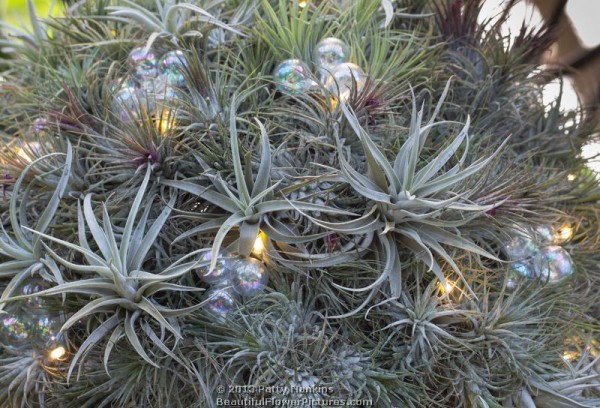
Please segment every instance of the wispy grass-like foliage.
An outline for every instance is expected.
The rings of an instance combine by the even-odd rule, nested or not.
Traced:
[[[17,303],[48,299],[49,313],[62,313],[69,344],[64,360],[53,362],[33,347],[13,347],[4,327],[0,327],[0,405],[42,407],[216,407],[218,399],[243,399],[255,387],[252,397],[326,404],[369,399],[374,407],[594,407],[599,405],[600,240],[597,178],[579,155],[580,147],[594,138],[581,112],[563,112],[557,102],[545,107],[540,97],[546,80],[537,63],[552,34],[546,29],[520,32],[512,43],[501,37],[498,27],[478,24],[480,1],[368,0],[235,0],[219,1],[91,0],[70,3],[63,16],[42,20],[33,13],[31,30],[12,30],[0,43],[5,56],[0,82],[0,163],[2,182],[0,240],[0,301],[5,312]],[[514,279],[514,264],[505,247],[514,231],[532,231],[541,226],[571,229],[568,237],[556,241],[572,257],[573,275],[555,284],[535,279]],[[264,293],[234,300],[225,318],[216,319],[197,269],[218,267],[217,253],[262,260],[270,279]],[[348,43],[350,59],[368,74],[363,87],[354,82],[348,99],[339,101],[319,80],[314,48],[325,37],[336,37]],[[181,83],[164,93],[154,78],[133,80],[136,70],[128,56],[138,46],[153,51],[158,58],[173,50],[182,51]],[[297,93],[278,92],[272,70],[290,57],[305,61],[313,87]],[[22,285],[32,278],[44,280],[44,291],[22,294]],[[119,90],[129,85],[137,98],[128,105],[117,103]],[[258,237],[265,250],[253,251]]]

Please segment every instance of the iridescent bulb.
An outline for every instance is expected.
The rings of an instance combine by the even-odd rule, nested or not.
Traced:
[[[205,292],[204,298],[207,302],[204,309],[214,316],[219,320],[224,320],[227,315],[236,308],[236,299],[235,295],[230,288],[212,288]]]
[[[155,77],[158,73],[158,69],[157,67],[158,63],[155,55],[153,51],[149,49],[147,50],[145,46],[141,46],[133,49],[129,55],[129,62],[133,65],[135,74],[139,79],[145,79],[151,77]]]
[[[214,268],[210,270],[210,264],[213,258],[211,251],[203,252],[199,260],[204,264],[196,270],[197,275],[199,276],[201,280],[208,284],[218,286],[227,285],[230,273],[229,268],[230,257],[227,251],[221,250],[218,254],[216,264]]]
[[[36,296],[35,294],[42,291],[50,288],[49,283],[42,279],[36,278],[32,278],[21,285],[19,290],[22,295],[31,296],[23,300],[23,304],[26,308],[35,310],[44,308],[48,306],[48,299],[42,296]]]
[[[134,87],[126,87],[121,89],[115,94],[114,99],[113,108],[116,114],[125,122],[130,122],[135,120],[139,117],[140,108],[145,102],[144,96]]]
[[[537,269],[535,264],[533,260],[529,260],[527,261],[522,261],[516,262],[511,266],[511,270],[515,272],[519,276],[526,279],[533,279],[537,277]]]
[[[360,92],[364,87],[367,80],[367,76],[363,70],[358,65],[351,63],[342,63],[333,69],[332,74],[328,76],[324,86],[333,94],[337,96],[339,100],[346,101],[348,100],[352,91]]]
[[[341,64],[349,62],[350,58],[350,49],[344,42],[336,38],[330,37],[322,40],[317,44],[314,53],[315,63],[324,78],[334,71],[335,68]]]
[[[37,317],[33,321],[34,323],[32,333],[32,345],[34,349],[45,354],[49,350],[55,348],[63,343],[63,336],[59,333],[63,323],[61,318],[57,316],[50,316],[46,315]]]
[[[179,90],[169,85],[165,85],[167,86],[156,87],[154,93],[154,97],[156,101],[163,102],[163,105],[166,104],[174,105],[178,100],[182,100],[184,98],[184,94]]]
[[[539,256],[540,274],[541,279],[550,283],[557,283],[568,277],[574,273],[574,269],[573,262],[568,252],[563,248],[559,246],[548,246],[542,250]]]
[[[538,243],[543,244],[552,244],[554,241],[554,235],[552,231],[549,227],[545,226],[537,226],[534,231],[535,236],[537,239]]]
[[[134,80],[129,77],[119,77],[121,78],[117,78],[111,82],[110,82],[109,86],[109,90],[111,93],[115,93],[122,89],[127,88],[135,88],[136,85]]]
[[[526,234],[521,232],[517,232],[504,246],[504,250],[509,260],[513,261],[517,261],[531,258],[535,256],[539,253],[539,249],[533,241],[530,236]]]
[[[512,263],[508,272],[508,274],[506,286],[508,290],[513,290],[524,280],[532,280],[539,277],[539,270],[538,265],[535,259],[531,258],[528,259]]]
[[[21,348],[29,345],[31,341],[31,323],[29,319],[25,319],[17,314],[5,314],[0,317],[0,343],[15,348]]]
[[[253,258],[244,258],[239,260],[231,267],[231,284],[234,291],[244,297],[251,297],[263,291],[268,283],[268,275],[263,263]]]
[[[166,53],[159,62],[159,70],[161,76],[170,86],[181,87],[185,86],[185,78],[183,73],[187,64],[184,53],[180,49]]]
[[[507,290],[512,291],[516,289],[522,279],[521,275],[511,268],[508,272],[507,280],[506,282],[506,286]]]
[[[305,92],[312,88],[316,83],[310,79],[311,74],[309,68],[301,61],[297,59],[288,59],[279,64],[275,69],[273,75],[279,91],[286,93],[292,93]]]
[[[138,81],[135,87],[140,95],[144,98],[152,97],[156,92],[161,93],[164,89],[166,85],[165,81],[159,80],[157,76],[156,78],[150,78]]]
[[[139,82],[139,94],[142,96],[146,106],[144,107],[150,112],[159,109],[163,109],[164,105],[173,104],[184,97],[184,95],[181,91],[167,83],[166,78],[165,80],[162,75],[157,77]]]

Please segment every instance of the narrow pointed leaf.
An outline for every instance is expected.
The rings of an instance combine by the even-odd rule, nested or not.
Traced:
[[[54,216],[55,215],[63,195],[68,184],[69,178],[71,177],[72,149],[69,140],[67,143],[67,151],[66,158],[62,174],[58,184],[44,211],[40,216],[35,226],[36,231],[45,232]],[[32,241],[33,245],[33,253],[36,258],[40,258],[40,237],[35,235]]]
[[[150,316],[156,320],[160,325],[170,331],[177,339],[181,340],[182,338],[180,331],[175,329],[165,318],[153,304],[145,297],[143,297],[140,302],[137,303],[137,307],[138,307],[145,312]]]
[[[468,131],[470,123],[470,118],[468,117],[464,127],[458,135],[454,139],[450,145],[448,146],[429,163],[425,166],[416,174],[413,186],[417,188],[424,183],[428,181],[440,171],[443,167],[452,157],[456,152],[466,137],[467,139],[467,146],[461,161],[464,161],[468,148]]]
[[[105,204],[102,204],[103,211],[102,212],[103,227],[111,255],[106,261],[110,264],[112,263],[119,272],[126,275],[126,271],[123,270],[123,266],[119,254],[119,250],[114,233],[112,224],[106,208]]]
[[[96,254],[77,245],[54,237],[49,235],[44,234],[30,229],[28,230],[45,238],[52,241],[60,244],[66,247],[76,251],[87,257],[91,258],[97,265],[106,265],[106,262]],[[55,259],[62,263],[60,257],[56,256]]]
[[[135,330],[135,323],[140,315],[140,311],[138,310],[132,313],[128,312],[125,319],[124,326],[125,334],[129,342],[140,356],[151,365],[157,368],[161,367],[153,361],[147,354],[138,337]]]
[[[246,205],[251,201],[250,193],[246,184],[240,156],[238,134],[236,121],[237,123],[236,110],[238,105],[237,103],[236,96],[234,96],[231,104],[230,121],[230,146],[232,154],[232,160],[237,187],[240,197],[240,201]]]
[[[104,258],[107,260],[111,258],[110,246],[109,245],[106,236],[104,232],[98,223],[94,214],[91,204],[91,194],[87,194],[84,199],[84,213],[85,219],[89,229]]]
[[[117,296],[105,296],[100,298],[93,300],[89,302],[74,314],[65,322],[61,328],[61,331],[65,331],[69,329],[73,324],[77,323],[80,319],[84,319],[89,318],[89,315],[96,313],[98,309],[102,310],[103,308],[108,307],[113,307],[118,305],[122,305],[129,302]]]
[[[225,210],[231,213],[235,213],[239,210],[239,206],[230,198],[213,190],[209,187],[200,186],[192,183],[180,181],[163,180],[162,184],[182,190],[200,197]]]
[[[78,361],[87,353],[88,349],[94,345],[99,341],[104,338],[109,331],[119,324],[119,317],[115,314],[105,321],[89,335],[81,345],[72,359],[67,375],[67,382],[68,384],[73,370],[77,365]]]
[[[126,260],[130,244],[130,239],[133,232],[136,217],[143,199],[149,180],[151,173],[151,166],[147,166],[146,174],[139,188],[131,207],[123,232],[119,252],[119,257],[123,266],[127,264]],[[145,221],[140,223],[145,224]]]
[[[173,195],[159,216],[149,229],[136,252],[131,257],[129,265],[129,269],[141,269],[141,266],[145,259],[147,253],[156,240],[171,212],[176,200],[177,196]]]
[[[110,355],[112,351],[116,344],[122,336],[123,332],[123,328],[120,326],[116,326],[107,343],[105,347],[104,355],[103,360],[105,371],[110,378],[110,374],[108,368],[108,363]]]
[[[269,141],[267,132],[263,124],[257,119],[255,119],[260,129],[261,154],[261,158],[258,171],[252,192],[253,197],[267,188],[270,180],[271,162],[271,154]]]

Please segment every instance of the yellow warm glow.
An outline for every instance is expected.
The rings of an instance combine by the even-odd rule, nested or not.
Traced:
[[[578,359],[580,354],[575,351],[572,351],[568,350],[563,352],[563,359],[566,361],[573,361]]]
[[[301,0],[298,2],[298,6],[301,8],[304,8],[305,7],[307,3],[306,0]]]
[[[264,252],[266,248],[265,245],[266,235],[262,232],[260,232],[256,238],[256,239],[253,246],[252,253],[257,256],[261,256]]]
[[[565,242],[569,240],[573,237],[574,233],[574,231],[572,227],[568,225],[561,227],[554,235],[554,238],[556,243],[560,243]]]
[[[330,105],[332,110],[333,110],[337,107],[338,103],[338,99],[334,97],[333,96],[330,100]]]
[[[335,110],[338,105],[340,100],[345,103],[347,103],[351,95],[350,90],[346,89],[348,90],[342,91],[339,93],[339,97],[332,96],[330,99],[330,105],[332,110]]]
[[[166,136],[176,125],[176,121],[174,116],[172,112],[168,110],[163,110],[160,115],[156,120],[157,131],[158,130],[162,136]]]
[[[443,294],[449,295],[454,289],[455,287],[455,283],[448,281],[447,280],[446,284],[440,283],[439,286],[440,293]]]
[[[35,158],[31,157],[31,153],[38,151],[39,151],[41,145],[37,142],[32,142],[30,143],[24,143],[22,147],[18,147],[16,148],[16,152],[17,156],[18,156],[26,162],[30,162],[34,160],[34,159]]]
[[[16,152],[18,156],[27,161],[31,161],[31,158],[23,148],[19,147],[20,148],[17,148]]]
[[[63,346],[59,346],[50,351],[49,355],[49,359],[53,361],[59,360],[65,356],[66,354],[66,350]]]
[[[577,176],[574,174],[569,174],[568,177],[568,181],[573,181],[575,180]]]

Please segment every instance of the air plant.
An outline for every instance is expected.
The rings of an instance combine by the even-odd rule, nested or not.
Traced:
[[[201,158],[197,157],[204,170],[204,174],[210,181],[212,185],[205,186],[183,181],[163,181],[164,184],[195,195],[221,208],[230,214],[204,223],[182,234],[177,240],[184,239],[198,233],[204,233],[217,230],[212,246],[213,260],[211,264],[211,269],[216,265],[217,255],[228,233],[234,228],[239,228],[239,237],[236,252],[241,255],[248,256],[261,228],[262,221],[266,215],[278,212],[298,210],[307,211],[320,211],[333,214],[353,215],[351,212],[322,205],[299,201],[290,201],[273,197],[273,191],[277,185],[270,183],[271,163],[271,150],[266,129],[260,121],[256,121],[258,127],[261,147],[261,152],[258,170],[254,175],[251,167],[244,168],[241,161],[238,141],[236,109],[237,103],[234,97],[230,117],[230,143],[235,179],[235,187],[229,185],[212,169]]]
[[[68,377],[88,350],[110,333],[110,339],[105,348],[105,367],[116,342],[124,335],[140,356],[153,366],[159,366],[146,352],[137,332],[138,326],[159,349],[169,355],[173,355],[166,344],[165,331],[169,331],[175,338],[175,345],[182,338],[177,317],[202,307],[202,303],[183,309],[173,309],[160,304],[154,297],[157,293],[165,291],[198,291],[196,287],[188,287],[169,282],[186,274],[197,264],[193,261],[185,263],[183,258],[155,273],[145,271],[144,266],[150,251],[173,207],[176,196],[172,195],[166,206],[146,231],[154,198],[153,193],[147,196],[144,211],[139,215],[152,170],[149,166],[142,184],[137,193],[119,239],[115,233],[115,228],[104,205],[102,209],[102,226],[98,223],[92,207],[91,195],[87,194],[78,207],[79,245],[30,229],[35,236],[49,240],[82,255],[87,263],[79,264],[69,261],[45,244],[45,248],[55,261],[72,272],[81,275],[80,279],[61,283],[52,288],[37,293],[37,296],[79,294],[91,296],[90,302],[71,316],[64,324],[60,331],[66,331],[81,319],[96,314],[104,316],[100,325],[92,331],[73,356],[69,370]],[[92,250],[87,239],[88,230],[92,236],[98,251]],[[155,335],[152,324],[158,324],[160,335]],[[16,300],[23,296],[9,299]]]
[[[40,161],[46,160],[47,155],[32,161],[25,167],[15,182],[9,204],[9,231],[4,225],[0,225],[1,230],[0,243],[0,253],[6,260],[0,268],[0,277],[11,278],[0,297],[0,301],[6,301],[17,287],[28,278],[37,273],[41,274],[46,279],[62,282],[62,275],[53,259],[47,256],[40,235],[32,234],[29,228],[28,213],[31,185],[25,188],[25,194],[21,196],[22,186],[32,168]],[[55,156],[66,156],[62,174],[50,198],[46,203],[43,211],[32,226],[41,233],[45,233],[49,228],[56,214],[70,179],[73,155],[71,146],[69,142],[66,155],[55,152]]]
[[[478,255],[497,260],[495,256],[461,235],[459,228],[475,218],[482,216],[496,205],[476,205],[472,199],[472,192],[455,190],[461,183],[485,169],[497,155],[502,147],[488,158],[480,158],[463,169],[469,153],[468,142],[469,119],[452,142],[427,163],[419,166],[420,157],[430,131],[445,122],[434,122],[450,86],[449,82],[429,122],[422,127],[423,108],[417,112],[416,103],[413,98],[413,112],[408,136],[392,163],[372,140],[347,106],[342,105],[345,117],[361,143],[367,163],[368,173],[362,174],[353,168],[346,157],[342,141],[337,140],[341,172],[347,182],[356,192],[370,201],[372,206],[366,215],[343,226],[344,231],[375,229],[382,249],[384,262],[380,277],[372,284],[357,290],[374,292],[384,281],[389,280],[392,297],[400,296],[402,289],[400,249],[408,249],[414,256],[423,261],[445,286],[446,278],[435,255],[439,256],[461,277],[461,270],[444,246],[457,248]],[[465,140],[467,145],[457,163],[448,170],[448,164]],[[314,220],[314,222],[335,230],[342,227]]]
[[[551,38],[549,30],[522,30],[508,47],[499,30],[516,1],[510,0],[499,18],[483,26],[478,17],[481,1],[367,0],[88,0],[68,5],[63,15],[40,21],[31,9],[32,30],[3,30],[0,87],[0,163],[4,196],[0,201],[0,303],[6,312],[25,303],[46,302],[41,320],[53,315],[68,339],[68,352],[56,366],[47,365],[33,335],[23,345],[11,330],[40,323],[23,314],[0,321],[0,336],[7,339],[0,351],[0,405],[82,408],[118,406],[215,407],[219,398],[247,397],[233,386],[325,387],[314,392],[262,393],[287,403],[303,397],[325,406],[353,399],[371,399],[374,406],[441,407],[583,407],[599,405],[597,354],[598,326],[600,240],[597,180],[580,154],[580,147],[595,140],[579,114],[542,102],[543,80],[536,58]],[[318,72],[315,45],[327,37],[337,37],[348,45],[343,57],[366,72],[364,88],[355,83],[348,101],[339,101],[318,81],[292,95],[278,91],[274,68],[287,58],[301,59],[312,73]],[[561,283],[519,279],[506,245],[512,231],[557,226],[567,220],[575,233],[561,245],[572,273]],[[270,281],[263,292],[234,298],[240,257],[262,262],[261,277]],[[143,44],[154,52],[142,77],[131,49]],[[564,359],[573,332],[579,336],[578,360]],[[206,295],[207,288],[226,291],[232,290],[223,305]],[[223,265],[223,280],[207,282],[204,272]],[[29,278],[45,280],[34,292],[24,286]],[[182,57],[173,76],[172,53]]]
[[[149,33],[148,48],[158,38],[165,37],[177,45],[182,37],[202,37],[215,27],[240,36],[245,35],[232,26],[221,21],[206,10],[192,3],[164,4],[156,0],[155,5],[158,12],[158,16],[154,13],[132,1],[124,0],[125,6],[108,6],[109,15],[114,19],[138,25]]]

